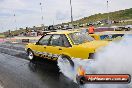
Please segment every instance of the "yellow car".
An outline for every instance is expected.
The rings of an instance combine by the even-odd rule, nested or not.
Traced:
[[[26,46],[26,50],[28,54],[28,58],[31,60],[35,59],[35,56],[37,56],[45,58],[52,60],[57,60],[58,58],[59,57],[67,59],[67,60],[71,62],[69,63],[74,63],[72,62],[72,58],[77,58],[86,59],[93,58],[93,56],[96,51],[96,49],[97,49],[103,46],[105,46],[109,43],[106,41],[99,41],[94,39],[90,36],[86,34],[80,32],[74,31],[59,31],[61,32],[56,32],[48,33],[48,34],[41,37],[37,43],[30,43],[27,45]]]
[[[132,31],[109,31],[97,32],[93,33],[95,34],[90,34],[88,33],[88,29],[87,28],[83,28],[77,31],[80,31],[82,33],[86,33],[92,37],[96,40],[103,40],[110,41],[117,40],[121,40],[124,35],[131,36],[132,35]]]
[[[118,40],[123,39],[121,38],[125,35],[132,35],[132,32],[120,31],[107,31],[103,32],[97,32],[93,34],[90,34],[90,36],[94,38],[96,40],[108,40],[106,41]]]

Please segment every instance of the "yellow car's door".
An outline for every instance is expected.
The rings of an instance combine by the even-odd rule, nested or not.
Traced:
[[[37,56],[45,57],[47,54],[47,46],[49,43],[49,41],[52,35],[48,35],[44,36],[38,41],[34,50],[36,51]]]
[[[68,48],[66,47],[70,47],[70,43],[68,43],[68,40],[67,40],[65,35],[63,34],[56,34],[52,35],[52,36],[50,40],[49,46],[47,48],[47,52],[51,54],[52,54],[52,59],[56,60],[59,55],[66,51],[67,51]]]

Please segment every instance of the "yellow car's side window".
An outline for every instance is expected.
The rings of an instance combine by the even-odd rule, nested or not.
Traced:
[[[62,46],[62,42],[61,37],[60,35],[53,35],[50,41],[50,45],[55,46]]]
[[[50,41],[50,45],[52,46],[56,46],[67,47],[71,47],[71,46],[66,36],[64,35],[53,35]]]
[[[39,40],[39,44],[42,45],[48,45],[50,37],[51,37],[51,35],[47,35],[45,36]]]
[[[64,48],[65,47],[71,47],[71,45],[66,36],[64,35],[62,35],[62,40]]]

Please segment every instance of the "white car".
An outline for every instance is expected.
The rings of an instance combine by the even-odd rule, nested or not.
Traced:
[[[125,28],[132,28],[132,25],[126,25]]]

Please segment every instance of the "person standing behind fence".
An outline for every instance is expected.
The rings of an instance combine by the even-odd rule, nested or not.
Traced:
[[[94,26],[91,24],[90,23],[88,30],[89,35],[90,34],[94,34],[94,30],[95,30]]]

